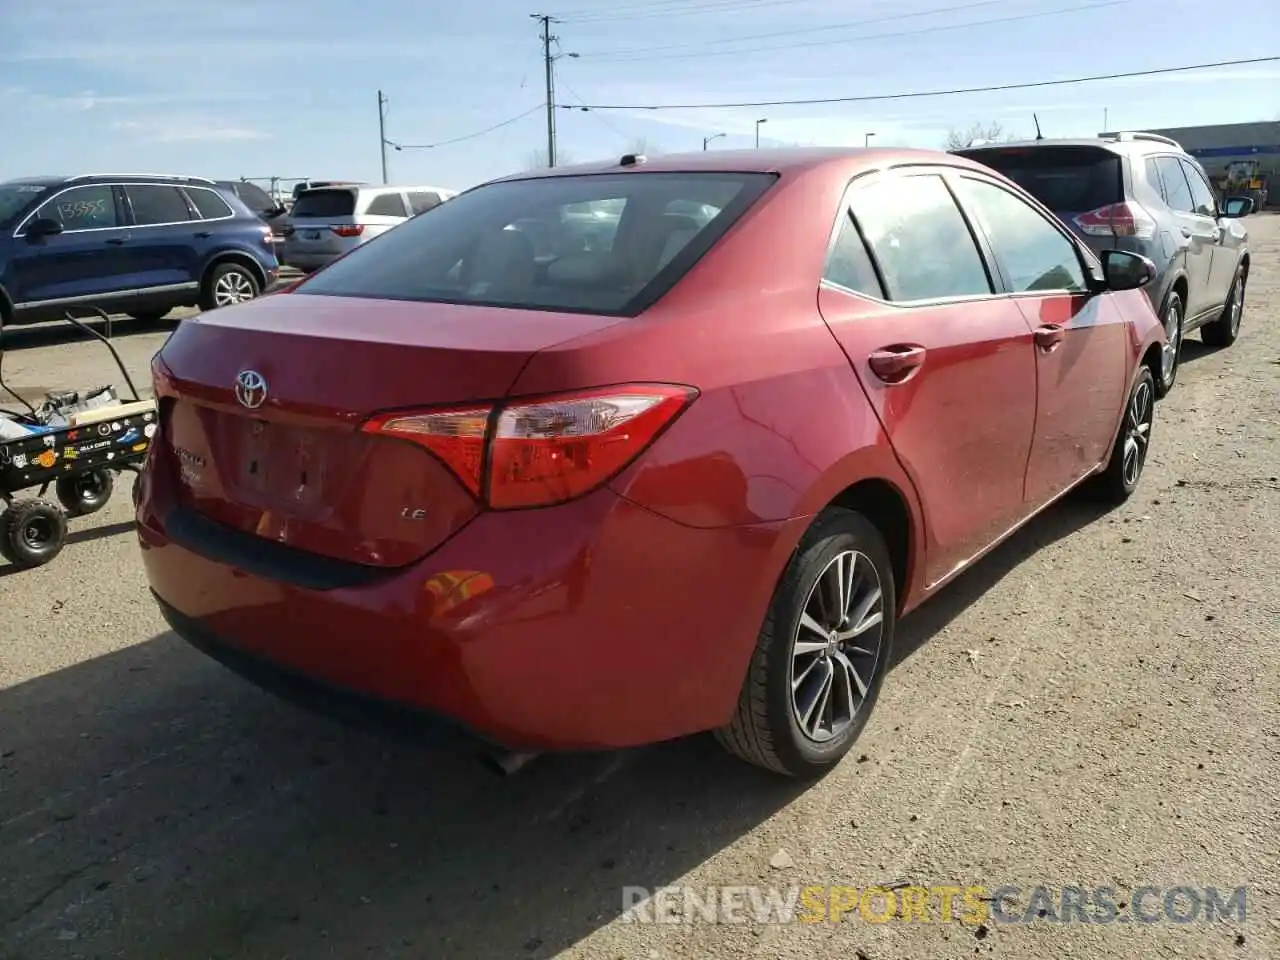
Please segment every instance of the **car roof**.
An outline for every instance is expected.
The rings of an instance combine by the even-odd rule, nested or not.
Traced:
[[[751,150],[726,150],[656,155],[634,165],[623,164],[623,158],[544,169],[523,171],[491,182],[503,182],[610,173],[706,172],[795,174],[824,167],[848,168],[851,163],[868,169],[912,164],[935,163],[986,170],[964,158],[941,151],[904,148],[806,147]]]
[[[1115,153],[1161,153],[1176,152],[1185,155],[1185,150],[1180,145],[1168,140],[1143,137],[1124,139],[1113,137],[1087,137],[1083,138],[1050,138],[983,143],[957,149],[955,153],[962,154],[1011,149],[1041,149],[1055,147],[1090,147],[1108,150]]]

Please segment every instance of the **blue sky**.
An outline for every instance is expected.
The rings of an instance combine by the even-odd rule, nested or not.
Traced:
[[[461,137],[531,110],[528,115],[493,132],[451,145],[389,153],[391,181],[462,187],[533,165],[546,143],[541,45],[531,12],[557,14],[562,58],[556,63],[560,104],[682,104],[865,95],[1065,78],[1280,54],[1280,16],[1257,3],[1247,25],[1218,23],[1204,0],[621,0],[561,0],[541,10],[530,0],[478,0],[458,5],[391,0],[289,2],[118,0],[0,0],[0,178],[34,174],[137,170],[229,178],[270,176],[380,180],[376,90],[389,96],[387,138],[403,144],[429,144]],[[557,111],[562,160],[586,160],[624,153],[642,141],[651,152],[701,150],[703,137],[723,133],[711,148],[750,147],[758,118],[763,144],[862,144],[868,131],[876,144],[938,147],[949,129],[999,121],[1008,132],[1033,136],[1033,111],[1047,136],[1095,134],[1106,120],[1112,129],[1280,119],[1280,62],[1207,72],[1007,92],[828,106],[649,111]]]

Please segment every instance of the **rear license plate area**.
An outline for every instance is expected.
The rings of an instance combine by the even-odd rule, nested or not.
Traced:
[[[324,493],[327,470],[319,435],[316,430],[279,424],[255,419],[246,419],[241,424],[242,435],[235,483],[250,499],[276,507],[312,507],[320,503]]]
[[[320,231],[316,230],[305,230],[302,235],[305,240],[318,240],[322,237]]]

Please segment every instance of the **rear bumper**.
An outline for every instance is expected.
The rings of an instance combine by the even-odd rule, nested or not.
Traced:
[[[289,251],[286,246],[280,253],[282,262],[286,265],[305,271],[312,271],[327,265],[340,257],[342,253],[297,253]]]
[[[426,558],[404,569],[361,571],[345,583],[275,577],[247,558],[271,543],[222,527],[216,550],[186,536],[174,510],[167,521],[148,482],[143,484],[137,527],[146,575],[175,632],[224,661],[268,665],[275,675],[293,676],[416,712],[438,715],[494,744],[518,750],[618,749],[717,728],[732,714],[776,578],[806,520],[706,530],[681,526],[603,490],[568,505],[506,514],[482,513]],[[233,562],[242,549],[247,562]]]

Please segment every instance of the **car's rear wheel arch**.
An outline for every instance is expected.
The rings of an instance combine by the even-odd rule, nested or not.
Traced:
[[[1176,276],[1165,297],[1165,302],[1162,306],[1161,316],[1163,317],[1164,306],[1167,305],[1168,297],[1168,293],[1174,293],[1178,295],[1183,305],[1184,311],[1188,302],[1188,285],[1186,275],[1181,273]]]
[[[201,280],[202,290],[207,285],[214,271],[223,264],[233,263],[246,268],[251,272],[257,282],[260,291],[265,289],[267,285],[267,279],[265,269],[252,257],[247,254],[235,252],[226,252],[215,255],[206,265]]]
[[[861,514],[877,527],[889,551],[897,592],[898,614],[902,613],[904,601],[909,592],[910,578],[916,553],[912,516],[905,496],[894,485],[883,479],[869,478],[858,482],[848,487],[835,497],[828,506],[845,508]]]

